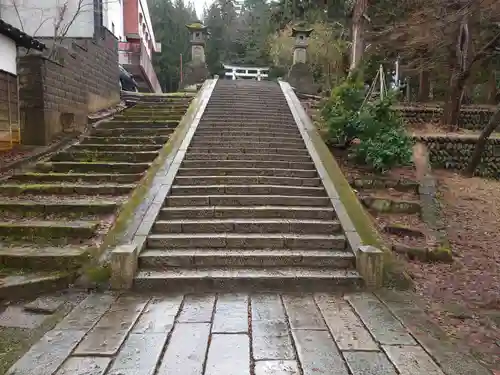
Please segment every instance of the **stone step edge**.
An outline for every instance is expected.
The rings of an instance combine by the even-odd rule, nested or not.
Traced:
[[[139,258],[180,256],[193,257],[206,257],[210,256],[217,257],[284,257],[288,256],[319,257],[328,257],[344,259],[355,259],[355,255],[351,251],[303,249],[229,249],[219,250],[191,248],[175,249],[177,248],[168,249],[170,248],[154,249],[146,248],[139,254]]]
[[[269,279],[332,279],[346,279],[360,281],[361,277],[357,271],[353,270],[337,270],[329,268],[311,267],[268,267],[264,268],[252,267],[234,267],[200,268],[198,267],[194,269],[184,268],[181,269],[156,271],[157,270],[139,270],[135,277],[136,281],[141,279],[160,280],[180,279],[183,280],[193,279],[203,281],[207,279],[252,279],[256,280]]]

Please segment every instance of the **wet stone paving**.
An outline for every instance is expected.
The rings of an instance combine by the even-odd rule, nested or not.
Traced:
[[[382,301],[371,293],[333,294],[222,293],[216,294],[167,295],[152,297],[130,294],[96,293],[88,296],[37,343],[8,371],[8,375],[237,375],[314,375],[323,374],[354,375],[391,374],[416,375],[438,375],[444,373],[410,332]]]

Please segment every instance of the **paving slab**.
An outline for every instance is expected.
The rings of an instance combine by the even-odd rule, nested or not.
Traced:
[[[56,312],[61,306],[64,302],[63,298],[59,297],[51,296],[41,296],[31,302],[24,305],[24,309],[28,312],[44,314],[52,314]]]
[[[343,354],[352,375],[397,375],[394,365],[390,362],[384,353],[380,352],[373,352],[354,351],[350,352],[344,352]]]
[[[340,350],[361,350],[368,351],[373,350],[377,351],[380,350],[370,334],[364,326],[362,322],[354,312],[351,306],[339,295],[325,294],[315,295],[315,299],[330,331]]]
[[[169,335],[165,333],[131,333],[125,342],[123,347],[119,352],[111,368],[106,375],[153,375],[160,357],[163,348]]]
[[[299,360],[302,366],[303,375],[321,375],[319,374],[329,375],[333,374],[338,375],[348,375],[348,371],[345,363],[342,357],[328,331],[300,330],[294,330],[292,334],[297,351]]]
[[[86,331],[76,330],[60,331],[62,330],[54,330],[49,332],[37,343],[16,363],[7,371],[6,375],[52,375],[63,363],[75,347],[85,335]]]
[[[350,294],[347,299],[376,340],[381,344],[390,345],[417,345],[417,343],[406,329],[382,303],[381,301],[372,294],[368,293]]]
[[[260,361],[255,363],[255,375],[300,375],[299,369],[298,365],[296,361]]]
[[[108,358],[96,357],[74,357],[67,360],[64,364],[57,372],[55,375],[104,375],[106,370],[112,360]]]
[[[175,319],[178,313],[183,299],[183,295],[173,295],[157,298],[153,298],[148,304],[132,330],[133,333],[169,333],[174,325]]]
[[[422,347],[416,346],[393,346],[385,345],[383,348],[387,355],[398,371],[400,375],[444,375],[443,371],[438,366],[424,350]]]
[[[245,334],[214,334],[211,340],[208,354],[206,367],[204,375],[250,375],[250,349],[249,336]]]
[[[90,355],[111,356],[116,354],[132,327],[135,323],[145,306],[147,302],[144,297],[127,296],[125,297],[120,297],[102,317],[96,325],[89,332],[84,339],[78,346],[75,351],[74,355]]]
[[[7,307],[0,315],[0,327],[20,328],[29,329],[33,329],[40,326],[47,318],[48,316],[25,311],[23,306],[12,305]]]
[[[215,295],[211,294],[200,294],[196,295],[190,295],[186,296],[184,302],[178,321],[183,323],[204,322],[211,322],[214,308],[215,300]]]
[[[289,319],[290,325],[292,329],[326,330],[327,328],[322,316],[316,305],[316,304],[312,295],[283,295],[283,299],[287,314]]]
[[[95,324],[110,307],[112,303],[116,300],[116,296],[112,294],[91,294],[85,299],[71,312],[56,326],[56,330],[81,330],[86,331],[91,329]]]
[[[248,296],[244,294],[222,294],[218,296],[216,306],[212,329],[212,333],[248,333]]]
[[[210,330],[210,323],[178,323],[175,327],[160,365],[157,375],[201,375],[203,371],[203,365],[208,345]]]

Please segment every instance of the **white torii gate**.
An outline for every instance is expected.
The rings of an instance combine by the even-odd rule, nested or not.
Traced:
[[[269,67],[248,67],[232,65],[224,64],[223,65],[225,72],[225,77],[234,80],[239,78],[246,79],[255,79],[259,81],[267,79],[269,71]]]

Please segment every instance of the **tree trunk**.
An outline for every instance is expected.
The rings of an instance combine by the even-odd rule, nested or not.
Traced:
[[[430,72],[428,71],[423,68],[420,70],[419,83],[418,102],[426,102],[429,100],[430,92]]]
[[[351,59],[350,70],[351,72],[357,69],[361,63],[365,47],[364,34],[365,24],[365,20],[364,15],[367,9],[368,5],[368,0],[356,0],[354,7],[352,19],[352,33],[353,37],[351,51]]]
[[[496,76],[495,71],[493,68],[492,64],[490,64],[490,71],[488,81],[488,98],[487,100],[488,104],[492,104],[493,105],[497,104],[496,98],[497,96],[497,91]]]
[[[441,121],[441,125],[446,125],[451,127],[451,130],[457,130],[459,123],[460,111],[462,95],[466,80],[468,74],[460,73],[453,73],[450,82],[450,88],[447,96]]]
[[[500,122],[500,105],[498,105],[494,113],[490,119],[486,127],[482,130],[477,142],[472,156],[470,159],[466,169],[463,174],[468,177],[472,177],[475,171],[481,160],[482,155],[484,151],[488,138],[497,127]]]

